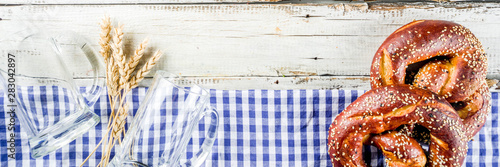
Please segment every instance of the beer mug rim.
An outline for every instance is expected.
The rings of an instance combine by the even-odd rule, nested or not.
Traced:
[[[165,81],[170,83],[172,87],[174,87],[177,89],[182,90],[191,94],[197,95],[201,97],[208,97],[209,95],[209,93],[207,89],[203,88],[197,84],[192,84],[191,87],[195,87],[194,86],[201,88],[201,91],[202,93],[195,92],[190,89],[186,89],[186,87],[179,86],[179,85],[174,82],[174,80],[184,79],[180,76],[163,70],[159,70],[155,73],[155,77],[153,78],[153,82],[152,89],[153,89],[159,86],[157,83],[154,83],[159,79],[165,80]]]

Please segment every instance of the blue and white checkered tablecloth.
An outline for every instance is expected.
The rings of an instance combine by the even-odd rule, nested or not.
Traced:
[[[220,124],[217,139],[212,150],[212,155],[208,157],[205,166],[331,166],[330,159],[327,153],[327,137],[328,129],[335,116],[364,92],[360,90],[210,90],[211,95],[210,102],[218,111],[220,115]],[[95,113],[101,116],[101,123],[79,138],[69,144],[46,156],[38,159],[32,159],[30,155],[27,137],[21,129],[17,118],[12,118],[7,112],[6,100],[4,96],[0,96],[0,119],[0,166],[79,166],[95,147],[103,135],[102,131],[107,123],[110,110],[107,103],[107,95],[103,94],[93,108]],[[485,126],[469,145],[469,150],[464,166],[499,166],[499,151],[500,145],[498,136],[500,132],[498,125],[498,93],[494,92],[492,96],[493,107]],[[191,157],[201,144],[210,121],[207,117],[195,129],[193,137],[187,148],[187,152],[184,158]],[[383,155],[374,147],[366,145],[364,157],[371,160],[372,166],[383,166]],[[133,90],[130,96],[133,110],[137,110],[146,93],[147,88],[138,88]],[[85,166],[96,166],[101,155],[100,147]],[[9,139],[11,134],[15,135],[15,159],[8,157],[11,152]],[[15,125],[9,125],[11,119],[15,119]],[[82,92],[87,88],[81,88]]]

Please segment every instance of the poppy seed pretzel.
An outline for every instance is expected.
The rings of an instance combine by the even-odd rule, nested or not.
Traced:
[[[485,82],[487,67],[487,58],[480,42],[469,30],[461,25],[449,21],[433,20],[421,20],[414,21],[398,29],[389,36],[380,47],[376,53],[373,59],[370,76],[370,80],[372,88],[378,88],[386,85],[399,84],[405,84],[405,81],[418,87],[428,89],[441,96],[444,96],[449,103],[461,103],[466,105],[462,109],[458,108],[460,115],[463,120],[466,127],[467,134],[467,138],[471,139],[483,126],[490,108],[490,93]],[[410,65],[424,63],[423,67],[419,69],[411,81],[411,72],[407,70]]]
[[[334,166],[366,166],[362,156],[362,151],[363,143],[370,138],[371,134],[379,134],[385,131],[393,130],[402,125],[409,124],[418,124],[429,129],[431,137],[429,147],[429,153],[426,164],[430,166],[461,166],[467,151],[466,139],[463,124],[460,118],[451,105],[443,98],[427,90],[407,85],[391,85],[370,90],[358,98],[336,117],[330,127],[328,139],[328,148],[331,160]],[[394,145],[399,145],[398,141],[394,140]]]

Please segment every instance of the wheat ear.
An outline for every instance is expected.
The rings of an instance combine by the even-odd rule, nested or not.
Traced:
[[[114,64],[112,73],[113,77],[113,82],[112,86],[114,86],[114,96],[117,96],[119,93],[121,85],[119,81],[120,81],[120,77],[119,70],[120,69],[117,64],[116,62],[115,65]]]
[[[162,53],[159,49],[144,65],[140,70],[136,72],[135,76],[132,77],[130,81],[130,84],[128,88],[129,90],[138,86],[138,84],[143,78],[144,80],[145,75],[147,75],[154,66],[156,64],[157,60],[159,60],[162,55]]]
[[[117,67],[118,65],[118,70],[120,74],[121,77],[120,78],[119,85],[125,85],[123,84],[127,81],[124,80],[125,75],[126,63],[126,59],[123,52],[123,34],[123,25],[118,28],[114,28],[113,42],[111,46],[113,50],[113,51],[112,55],[116,62]]]
[[[126,80],[127,82],[130,78],[130,77],[135,70],[135,69],[140,61],[140,60],[143,56],[148,43],[148,41],[146,38],[138,47],[135,51],[133,56],[131,58],[129,62],[128,64],[127,62],[128,68],[126,72]]]
[[[109,94],[113,97],[115,97],[118,93],[119,85],[118,80],[119,82],[119,78],[118,69],[116,63],[114,60],[115,59],[110,59],[109,61],[109,65],[108,63],[106,72],[107,76],[107,83]]]
[[[106,18],[103,18],[101,25],[100,23],[101,31],[99,42],[101,49],[99,52],[104,59],[105,63],[108,64],[108,62],[110,51],[110,47],[109,43],[111,40],[111,34],[110,34],[112,27],[110,22],[110,18],[107,16],[104,17]]]
[[[122,108],[121,106],[116,114],[117,116],[114,120],[113,126],[112,129],[111,136],[114,138],[119,138],[121,131],[124,130],[125,124],[125,120],[128,115],[128,111],[129,107],[128,108],[128,103],[125,103]]]

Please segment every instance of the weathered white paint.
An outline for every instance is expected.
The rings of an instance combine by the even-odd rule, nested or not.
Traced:
[[[111,16],[114,22],[125,24],[125,42],[128,52],[132,51],[136,45],[145,38],[150,38],[150,53],[157,49],[163,50],[165,55],[154,70],[161,69],[188,77],[229,78],[230,81],[221,81],[212,83],[215,88],[235,88],[231,84],[249,83],[247,88],[258,88],[250,85],[261,85],[265,88],[287,89],[292,88],[369,88],[356,85],[369,85],[367,80],[344,80],[337,82],[326,81],[318,75],[326,75],[333,78],[364,77],[368,75],[373,54],[388,35],[401,26],[415,19],[438,19],[455,21],[471,29],[482,42],[489,57],[488,78],[500,78],[500,31],[500,3],[429,4],[416,3],[402,4],[332,3],[330,4],[192,4],[184,5],[174,4],[152,5],[25,5],[0,7],[0,32],[7,34],[21,28],[14,23],[20,21],[36,24],[40,27],[53,30],[70,29],[90,39],[97,50],[97,45],[100,19],[105,15]],[[66,62],[73,72],[75,78],[81,79],[89,78],[92,74],[84,56],[67,56]],[[288,86],[279,83],[276,87],[265,87],[267,79],[284,78],[291,83],[296,76],[312,76],[320,79],[300,86]],[[354,86],[337,85],[344,84]],[[364,82],[359,84],[353,82]]]
[[[82,1],[68,0],[3,0],[0,4],[74,4],[72,5],[81,4],[165,4],[188,3],[229,3],[256,2],[277,2],[281,0],[86,0]]]
[[[352,77],[343,77],[321,76],[311,76],[307,77],[184,77],[173,81],[180,86],[191,86],[196,84],[208,89],[234,90],[251,89],[270,89],[274,90],[291,89],[349,89],[370,90],[369,77],[356,76]],[[92,84],[92,80],[88,79],[77,79],[77,86],[84,86]],[[147,78],[141,82],[139,86],[149,86],[153,82],[152,78]]]
[[[339,89],[362,90],[367,90],[371,89],[368,76],[308,76],[286,77],[186,77],[182,76],[182,79],[173,80],[175,83],[181,86],[191,86],[196,84],[208,89],[233,90],[262,89],[276,90],[295,89]],[[77,86],[87,86],[92,84],[92,80],[88,79],[76,79]],[[490,90],[496,92],[500,91],[499,87],[497,86],[498,80],[488,80],[489,82]],[[148,77],[139,84],[139,86],[150,86],[153,80],[152,78]]]
[[[365,1],[363,0],[348,0],[350,1],[344,0],[84,0],[80,1],[68,0],[4,0],[1,4],[10,4],[8,5],[17,4],[70,4],[74,5],[79,4],[174,4],[178,3],[178,4],[201,3],[243,3],[248,2],[253,3],[274,2],[297,3],[322,3],[343,2],[343,3],[355,1]],[[446,2],[466,2],[483,1],[481,0],[429,0],[441,3]],[[383,0],[378,1],[395,3],[395,0],[391,1]],[[373,3],[378,0],[365,0],[368,2]],[[412,0],[417,2],[419,0]]]

